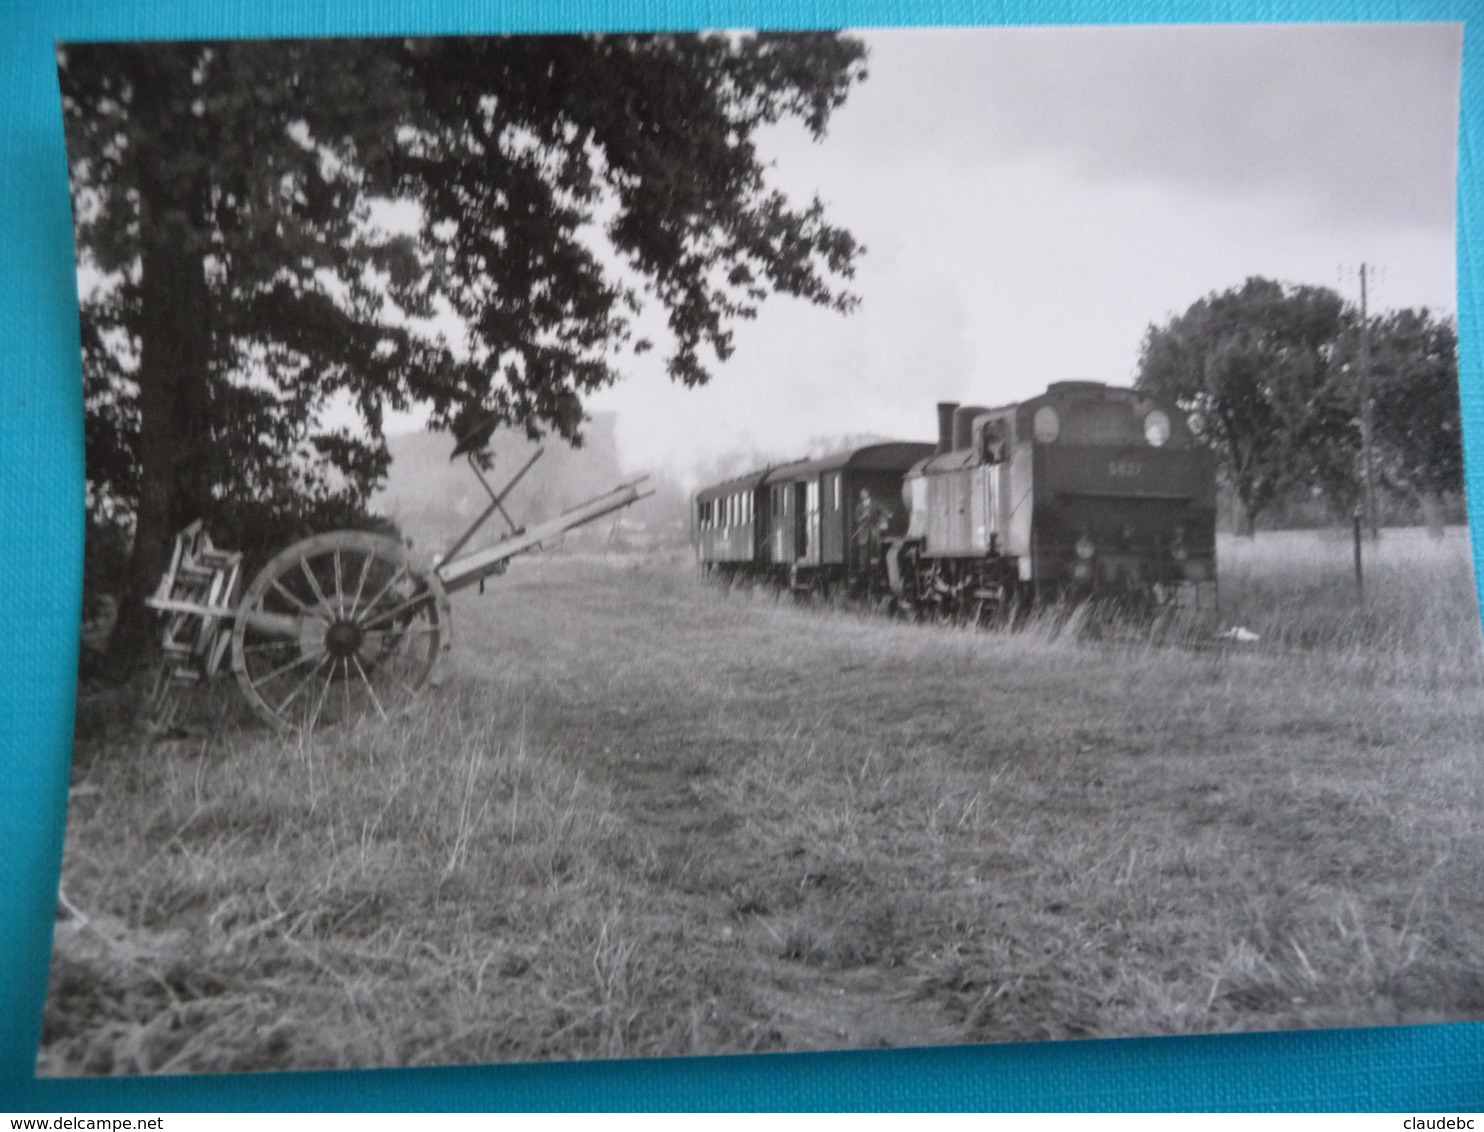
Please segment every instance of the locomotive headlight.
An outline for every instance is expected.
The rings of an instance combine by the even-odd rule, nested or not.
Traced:
[[[1091,539],[1084,533],[1078,540],[1075,546],[1075,552],[1078,558],[1084,561],[1091,559],[1095,552],[1095,546]]]
[[[1059,415],[1053,407],[1048,404],[1038,409],[1033,418],[1033,431],[1034,439],[1040,443],[1052,443],[1058,438],[1060,429]]]
[[[1163,410],[1153,409],[1144,418],[1144,433],[1147,441],[1151,446],[1158,447],[1163,446],[1171,436],[1171,423],[1167,414]]]
[[[1078,561],[1073,568],[1073,576],[1075,580],[1084,582],[1090,580],[1093,575],[1093,568],[1091,563],[1087,561]]]

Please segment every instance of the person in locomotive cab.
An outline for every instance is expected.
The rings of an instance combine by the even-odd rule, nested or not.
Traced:
[[[1004,421],[1000,420],[990,420],[984,426],[980,435],[980,455],[985,463],[994,464],[1003,462],[1007,457],[1007,440]]]
[[[856,523],[854,531],[854,540],[866,558],[873,560],[879,552],[892,516],[890,509],[874,499],[869,490],[863,488],[859,494],[856,510]]]

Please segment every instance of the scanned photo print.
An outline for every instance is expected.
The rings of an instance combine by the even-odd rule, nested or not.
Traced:
[[[75,224],[86,448],[86,542],[74,756],[38,1073],[48,1076],[202,1073],[802,1051],[1403,1024],[1484,1018],[1484,665],[1463,485],[1454,252],[1460,24],[862,30],[62,44],[56,49]]]

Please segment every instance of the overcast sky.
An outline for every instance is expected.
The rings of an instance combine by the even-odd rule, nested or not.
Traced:
[[[768,136],[776,183],[804,202],[815,192],[867,248],[854,283],[862,306],[848,317],[778,298],[737,332],[737,351],[703,390],[670,385],[655,354],[624,363],[630,378],[589,401],[590,409],[617,411],[620,454],[629,467],[667,466],[682,473],[715,452],[751,448],[792,454],[814,438],[866,432],[931,440],[937,399],[997,405],[1035,394],[1052,381],[1074,378],[1130,383],[1146,327],[1254,274],[1358,294],[1357,264],[1376,264],[1372,309],[1420,306],[1455,312],[1455,166],[1461,28],[1460,24],[1137,28],[892,30],[858,33],[870,47],[869,72],[818,145],[792,128]]]

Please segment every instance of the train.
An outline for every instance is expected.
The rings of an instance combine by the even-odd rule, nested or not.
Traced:
[[[819,458],[769,466],[698,490],[692,499],[692,539],[699,567],[708,578],[729,583],[765,584],[802,595],[840,596],[925,618],[979,621],[1053,602],[1099,601],[1137,610],[1180,610],[1209,621],[1217,606],[1215,458],[1175,406],[1140,390],[1089,381],[1062,381],[1032,399],[998,407],[938,403],[936,443],[895,441],[867,444]]]

